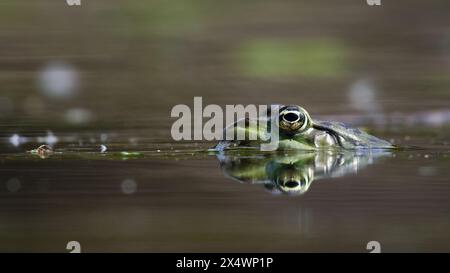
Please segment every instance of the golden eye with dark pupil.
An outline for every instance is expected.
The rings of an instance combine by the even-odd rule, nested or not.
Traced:
[[[284,130],[285,130],[286,133],[294,133],[300,128],[301,128],[304,122],[305,118],[304,114],[299,111],[295,110],[291,110],[287,109],[288,110],[283,111],[280,116],[280,128]]]
[[[283,119],[288,122],[295,122],[300,120],[300,115],[296,114],[298,113],[291,112],[289,112],[283,115]]]

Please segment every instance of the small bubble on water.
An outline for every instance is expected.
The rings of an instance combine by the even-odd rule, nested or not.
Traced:
[[[158,149],[157,151],[158,153],[162,151]]]
[[[428,159],[429,157],[430,159],[430,155],[426,154],[425,153],[424,158]]]
[[[107,147],[104,145],[100,145],[100,151],[101,153],[105,153],[107,151]]]
[[[126,179],[122,181],[121,185],[121,189],[124,194],[132,194],[136,192],[137,188],[137,184],[135,180],[131,179]]]
[[[419,167],[418,171],[419,175],[424,176],[435,176],[437,173],[437,168],[432,166],[422,166],[424,167]]]

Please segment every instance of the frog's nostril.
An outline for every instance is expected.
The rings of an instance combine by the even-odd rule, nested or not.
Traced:
[[[298,114],[293,112],[290,112],[283,115],[283,120],[287,121],[288,122],[294,122],[298,121],[300,117],[299,116]]]

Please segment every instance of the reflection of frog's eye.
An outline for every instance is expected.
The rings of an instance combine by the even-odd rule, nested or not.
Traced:
[[[276,182],[280,191],[286,194],[301,194],[305,193],[308,189],[309,187],[308,178],[306,177],[296,177],[284,178],[284,179],[280,177]]]
[[[288,182],[284,183],[284,186],[290,188],[294,188],[298,186],[300,184],[296,181],[292,181],[292,180],[290,181],[286,181]]]

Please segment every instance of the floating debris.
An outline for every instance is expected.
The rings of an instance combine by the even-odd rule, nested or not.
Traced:
[[[105,153],[107,151],[107,147],[104,145],[100,145],[100,151],[101,153]]]
[[[50,156],[50,155],[54,153],[52,148],[48,145],[41,145],[36,149],[29,151],[31,154],[35,154],[39,156],[44,159]]]

